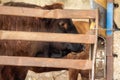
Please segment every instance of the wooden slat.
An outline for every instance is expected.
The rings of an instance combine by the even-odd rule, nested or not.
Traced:
[[[5,14],[3,15],[8,15],[23,16],[35,17],[46,18],[57,18],[55,19],[64,18],[68,18],[79,19],[79,18],[83,19],[86,18],[84,19],[89,18],[95,18],[96,12],[95,10],[58,10],[60,9],[52,10],[45,10],[32,8],[28,8],[18,7],[14,7],[0,6],[0,13],[1,15]]]
[[[59,59],[45,58],[40,58],[26,57],[19,57],[5,56],[0,56],[0,65],[5,65],[20,66],[26,66],[41,67],[50,67],[63,68],[67,68],[80,69],[84,70],[91,69],[91,61],[87,60],[79,60],[65,59]]]
[[[96,62],[96,58],[97,50],[97,46],[98,38],[95,38],[95,42],[93,47],[92,60],[92,74],[91,72],[92,75],[91,80],[95,80],[95,74],[96,70],[95,72]],[[98,32],[99,20],[99,11],[97,9],[96,12],[97,13],[96,16],[96,23],[95,21],[96,25],[95,35],[98,36]]]
[[[50,33],[36,32],[31,32],[17,31],[4,31],[0,30],[0,39],[3,40],[23,40],[36,41],[40,41],[55,42],[64,42],[79,43],[92,43],[90,44],[94,43],[94,41],[96,37],[95,35],[90,35],[76,34],[64,34],[60,33],[62,34],[58,33]]]

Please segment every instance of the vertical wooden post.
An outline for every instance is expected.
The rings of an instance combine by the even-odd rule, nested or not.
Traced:
[[[91,80],[95,80],[95,67],[96,59],[97,47],[97,39],[96,37],[93,49],[93,60],[92,58],[93,62],[92,65],[93,63],[92,68],[92,76]],[[95,35],[98,36],[98,29],[97,31],[99,24],[99,15],[98,17],[99,13],[97,9],[96,11],[96,19],[95,23],[96,21],[96,26]]]
[[[107,33],[106,43],[107,41],[106,45],[106,47],[107,59],[106,57],[107,61],[107,80],[113,80],[113,30],[112,32],[113,26],[113,0],[107,0],[107,19],[106,17],[107,25],[106,23],[107,30],[106,35]]]
[[[107,55],[106,60],[107,60],[106,65],[107,63],[107,69],[106,67],[107,71],[106,76],[107,79],[105,80],[113,80],[113,54],[112,56],[113,49],[113,45],[112,47],[113,43],[113,35],[109,36],[107,36],[106,41],[107,42],[106,45],[106,51]]]
[[[104,28],[106,28],[106,12],[107,4],[107,0],[90,0],[91,8],[94,9],[98,8],[99,10],[99,26],[100,26]],[[95,76],[94,75],[94,77],[95,77]],[[94,80],[94,79],[93,78],[93,80]]]

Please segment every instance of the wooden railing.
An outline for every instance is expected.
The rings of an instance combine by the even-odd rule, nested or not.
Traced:
[[[50,33],[34,32],[16,31],[10,31],[0,30],[0,40],[20,40],[37,41],[42,41],[59,42],[64,42],[79,43],[83,43],[94,44],[93,54],[93,58],[94,58],[96,57],[94,56],[96,53],[97,37],[98,19],[98,10],[58,10],[60,9],[52,10],[48,10],[36,9],[30,8],[16,7],[12,7],[0,6],[0,15],[5,15],[22,16],[34,17],[47,18],[53,18],[57,19],[64,18],[81,19],[96,19],[96,28],[95,33],[94,35],[88,34],[90,35],[76,34],[70,34],[54,33]],[[0,56],[0,65],[5,65],[28,66],[46,67],[50,67],[65,68],[69,68],[80,69],[87,70],[92,68],[94,68],[95,60],[93,59],[93,64],[92,62],[91,60],[81,60],[63,59],[58,59],[42,58],[24,57],[2,56]],[[69,63],[71,64],[66,64]],[[93,67],[91,66],[93,65]]]

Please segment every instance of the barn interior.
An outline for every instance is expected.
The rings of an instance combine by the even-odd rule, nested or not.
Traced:
[[[90,0],[75,0],[77,1],[71,0],[0,0],[0,5],[2,5],[4,3],[12,1],[15,2],[23,2],[33,4],[42,6],[49,5],[55,3],[62,3],[64,5],[64,9],[75,9],[80,10],[78,9],[85,10],[91,9],[91,7]],[[117,29],[114,30],[113,37],[113,54],[115,55],[114,60],[114,65],[113,63],[114,68],[113,75],[114,80],[120,80],[120,61],[119,63],[120,57],[119,58],[120,54],[120,42],[119,44],[120,38],[120,32],[118,28],[120,28],[120,9],[119,4],[120,6],[120,0],[114,0],[114,2],[117,6],[117,8],[114,8],[114,20],[116,24],[117,28]],[[66,70],[63,70],[61,71],[50,72],[46,73],[47,72],[43,73],[36,73],[32,71],[28,71],[28,73],[25,80],[69,80],[68,73]],[[104,47],[104,49],[102,49],[103,47],[102,48],[101,47],[99,51],[104,50],[103,51],[104,53],[105,46]],[[79,74],[78,80],[81,80],[81,75]],[[81,21],[87,21],[88,23],[88,20],[86,19]],[[104,75],[100,73],[101,76],[105,76]],[[100,80],[104,80],[102,79],[97,79]],[[105,54],[101,55],[101,56],[105,56],[103,55]],[[78,21],[77,19],[76,21]]]

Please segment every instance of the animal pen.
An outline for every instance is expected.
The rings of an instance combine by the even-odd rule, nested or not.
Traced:
[[[88,73],[90,73],[89,79],[91,80],[95,80],[96,78],[95,74],[96,68],[96,64],[97,46],[98,29],[99,19],[99,12],[96,8],[96,10],[58,10],[60,9],[52,10],[47,10],[37,9],[18,7],[12,7],[0,6],[0,15],[4,15],[21,16],[35,17],[46,18],[52,18],[59,19],[64,18],[81,19],[95,19],[95,21],[96,25],[94,29],[90,31],[92,33],[90,34],[73,34],[55,33],[35,32],[16,31],[10,31],[0,30],[0,40],[18,40],[33,41],[37,41],[54,42],[63,42],[78,43],[82,43],[91,44],[91,50],[90,55],[92,56],[88,59],[90,60],[84,60],[62,59],[44,58],[26,57],[5,56],[0,56],[0,65],[4,65],[21,66],[25,66],[42,67],[47,67],[64,68],[68,68],[86,70],[92,70]],[[107,79],[105,80],[109,80],[111,79]],[[68,63],[70,64],[67,64]],[[106,79],[106,76],[105,77]]]

